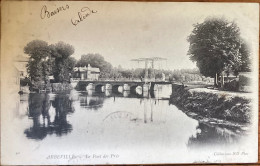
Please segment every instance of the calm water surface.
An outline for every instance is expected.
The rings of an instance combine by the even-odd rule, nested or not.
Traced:
[[[63,152],[74,153],[86,152],[107,151],[114,149],[131,153],[131,148],[146,154],[156,149],[158,153],[172,150],[172,153],[185,152],[193,149],[193,147],[207,147],[209,144],[218,146],[221,145],[225,146],[229,144],[236,143],[241,136],[232,130],[202,123],[189,117],[175,106],[168,103],[171,92],[171,86],[160,86],[152,99],[148,93],[142,94],[139,92],[115,92],[107,91],[98,93],[90,90],[81,92],[74,90],[67,93],[56,94],[52,93],[45,94],[33,93],[20,96],[20,99],[15,117],[17,126],[15,135],[23,142],[18,148],[19,153],[27,153],[28,149],[44,154],[51,149],[52,154]]]

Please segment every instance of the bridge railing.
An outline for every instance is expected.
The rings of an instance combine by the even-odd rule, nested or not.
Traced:
[[[114,81],[112,82],[116,81],[120,81],[120,82],[124,81],[129,82],[130,81],[137,82],[141,82],[141,79],[137,79],[125,78],[114,78],[116,79],[108,78],[100,78],[96,81]]]
[[[145,79],[141,78],[143,79],[126,78],[113,78],[115,79],[109,78],[99,78],[98,80],[88,79],[84,79],[82,80],[78,78],[75,79],[74,77],[73,80],[82,81],[91,81],[95,82],[95,81],[97,82],[101,81],[101,82],[105,81],[106,82],[146,82],[144,81],[149,82],[168,82],[170,81],[166,80],[165,81],[161,79]]]

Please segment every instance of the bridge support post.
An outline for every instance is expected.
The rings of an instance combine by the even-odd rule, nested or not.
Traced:
[[[151,83],[150,88],[150,94],[151,98],[154,98],[155,96],[154,92],[154,88],[155,84],[153,83]]]
[[[105,90],[112,90],[112,85],[110,84],[106,84],[105,86]]]
[[[95,89],[95,85],[93,83],[89,83],[86,87],[86,90],[91,90]]]
[[[148,84],[143,84],[143,91],[145,92],[150,90],[150,85]]]
[[[153,91],[154,91],[154,88],[155,84],[151,82],[150,89],[148,90]]]
[[[130,91],[130,86],[128,84],[124,84],[123,86],[123,90],[126,91]]]
[[[143,97],[149,97],[149,92],[150,84],[148,83],[146,83],[141,86],[143,87],[142,90],[143,88],[142,93]]]
[[[106,97],[111,96],[112,92],[112,90],[105,90],[105,96],[108,96]]]
[[[128,97],[130,93],[130,91],[123,91],[123,95],[124,97]]]

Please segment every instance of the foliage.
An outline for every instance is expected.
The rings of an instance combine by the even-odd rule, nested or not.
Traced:
[[[241,65],[240,65],[238,70],[236,71],[241,72],[250,72],[251,70],[251,55],[250,57],[251,53],[250,50],[247,44],[246,43],[242,43],[240,50],[241,56]]]
[[[224,88],[224,90],[233,91],[238,91],[239,89],[239,82],[235,80],[231,80],[231,81],[225,83]]]
[[[31,57],[29,58],[37,61],[39,61],[43,59],[48,57],[51,53],[51,51],[47,42],[40,40],[34,40],[30,42],[25,46],[24,51],[24,53],[28,54]]]
[[[242,58],[248,57],[247,49],[240,49],[244,46],[243,41],[240,37],[240,30],[235,22],[230,22],[224,19],[220,18],[208,18],[202,23],[194,25],[194,28],[191,34],[188,38],[188,42],[190,43],[188,54],[191,60],[197,63],[198,68],[199,68],[201,73],[205,76],[213,77],[217,74],[219,74],[224,71],[229,72],[238,70],[243,71],[245,67],[240,67],[243,63],[243,66],[248,66],[248,61]]]
[[[29,61],[27,65],[27,69],[31,82],[34,87],[34,88],[38,88],[43,84],[48,82],[48,76],[50,73],[50,71],[48,65],[50,64],[50,60],[49,58],[51,55],[51,51],[49,47],[47,42],[39,40],[33,40],[26,45],[24,49],[24,52],[30,56]]]
[[[169,70],[162,70],[154,69],[155,80],[156,79],[162,79],[162,74],[164,73],[166,77],[166,81],[188,82],[195,81],[203,81],[207,82],[211,81],[207,78],[201,75],[197,69],[189,69]],[[145,69],[140,68],[134,69],[125,69],[121,67],[116,67],[111,70],[110,77],[105,77],[108,79],[110,78],[115,79],[119,79],[126,80],[124,79],[131,80],[142,80],[144,77],[145,73]],[[148,70],[148,78],[154,78],[152,69],[150,67]]]
[[[31,85],[31,81],[26,77],[26,78],[20,80],[20,86],[28,86],[29,85],[30,86]]]
[[[109,62],[105,61],[104,57],[102,55],[98,54],[88,54],[86,55],[82,55],[80,59],[77,63],[76,66],[79,67],[83,67],[88,65],[88,64],[92,66],[93,67],[99,68],[101,73],[100,76],[100,77],[104,78],[108,78],[112,76],[110,75],[113,75],[112,70],[112,66]]]
[[[74,52],[74,47],[71,45],[67,44],[63,42],[57,42],[59,43],[50,46],[52,51],[52,56],[54,57],[53,74],[56,83],[57,82],[62,82],[60,83],[69,82],[70,80],[70,74],[73,70],[75,63],[76,62],[74,58],[73,59],[70,57]]]
[[[233,96],[232,94],[226,96],[213,93],[194,91],[192,92],[187,89],[181,86],[175,85],[173,87],[173,92],[170,98],[170,103],[175,105],[186,113],[194,118],[194,119],[207,120],[207,122],[216,121],[220,123],[226,122],[230,124],[229,122],[244,124],[249,124],[252,117],[252,112],[250,106],[250,100],[242,97]],[[195,113],[195,115],[189,114],[191,113]]]
[[[141,77],[144,78],[145,73],[145,69],[137,68],[139,69],[135,69],[131,72],[133,72],[133,77],[137,79],[140,79]]]
[[[41,89],[46,87],[49,83],[49,76],[54,74],[55,82],[69,82],[70,78],[70,74],[73,70],[73,68],[76,62],[75,58],[69,57],[74,53],[74,49],[71,45],[61,42],[49,46],[47,42],[40,40],[34,40],[25,45],[24,52],[30,56],[29,61],[27,65],[27,69],[31,83],[32,83],[33,89]]]

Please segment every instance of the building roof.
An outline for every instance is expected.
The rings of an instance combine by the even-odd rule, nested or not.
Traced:
[[[74,71],[87,72],[88,71],[95,72],[99,73],[100,71],[100,69],[99,68],[95,68],[89,65],[88,66],[80,67],[74,67]]]
[[[26,66],[26,64],[25,63],[15,62],[14,65],[18,71],[27,71]]]
[[[100,72],[100,69],[98,68],[92,68],[91,70],[94,72]]]
[[[24,55],[19,54],[19,55],[16,56],[14,60],[18,62],[28,62],[29,61],[29,57]]]

